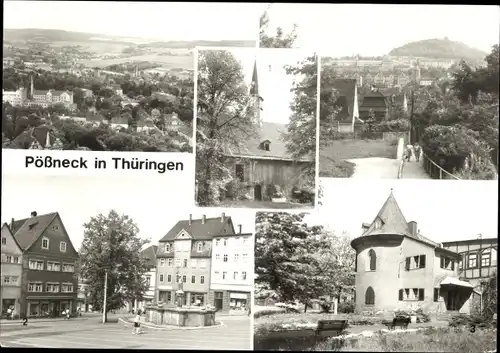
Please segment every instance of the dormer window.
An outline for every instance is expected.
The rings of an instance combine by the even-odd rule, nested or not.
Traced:
[[[265,151],[270,151],[270,141],[268,140],[261,142],[261,149],[263,149]]]
[[[45,237],[42,240],[42,249],[44,249],[48,250],[49,248],[49,239]]]

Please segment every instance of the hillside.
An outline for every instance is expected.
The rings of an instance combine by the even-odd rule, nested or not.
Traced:
[[[472,48],[463,43],[450,40],[446,38],[444,39],[432,39],[424,40],[408,43],[400,47],[394,49],[388,54],[391,56],[409,56],[433,58],[454,59],[483,60],[487,53],[474,48]]]
[[[116,36],[112,36],[94,33],[88,33],[46,29],[4,29],[4,42],[37,41],[48,43],[53,42],[115,42],[133,45],[132,41],[136,43],[148,41],[147,39]],[[241,41],[227,40],[217,41],[198,40],[194,41],[158,41],[139,45],[143,46],[161,48],[192,48],[197,46],[228,47],[248,47],[255,46],[255,42],[242,40]]]

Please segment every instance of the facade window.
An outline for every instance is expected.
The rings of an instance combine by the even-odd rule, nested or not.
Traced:
[[[196,268],[197,264],[197,260],[195,259],[191,259],[191,268]]]
[[[167,302],[171,302],[172,300],[172,294],[169,290],[167,293]]]
[[[216,254],[215,257],[216,260],[220,260],[220,254]]]
[[[365,304],[368,305],[374,305],[375,303],[375,294],[373,289],[371,288],[373,287],[368,287],[365,294]]]
[[[405,266],[405,270],[407,271],[417,269],[425,268],[426,264],[426,255],[418,255],[416,256],[406,257]]]
[[[3,281],[3,285],[9,285],[14,286],[18,285],[18,281],[19,277],[17,276],[4,276]]]
[[[438,302],[440,297],[441,297],[440,292],[440,288],[434,288],[434,299],[433,297],[434,302]]]
[[[245,181],[244,174],[244,165],[242,164],[236,164],[235,167],[235,173],[237,178],[240,182],[244,182]]]
[[[247,262],[248,260],[248,255],[247,253],[243,253],[242,256],[243,262]]]
[[[49,249],[49,239],[47,238],[43,238],[42,241],[42,249]]]
[[[182,279],[181,275],[177,274],[176,277],[176,283],[181,283],[181,279]]]
[[[266,151],[270,151],[270,143],[266,141],[266,142],[263,143],[263,149]]]
[[[58,262],[49,262],[48,260],[47,265],[47,271],[57,271],[57,272],[61,271],[61,264]]]
[[[55,231],[59,230],[59,227],[57,225],[53,225],[52,228],[53,231]]]
[[[196,277],[197,276],[193,275],[191,277],[191,282],[193,285],[196,281]]]
[[[476,268],[477,266],[477,253],[472,253],[468,255],[468,268]]]
[[[204,276],[200,276],[200,284],[204,284],[204,280],[205,280]]]
[[[164,274],[160,274],[159,277],[160,284],[161,283],[165,282],[164,281]]]
[[[168,258],[167,263],[168,263],[168,267],[173,267],[173,259],[172,258]]]
[[[242,272],[242,280],[246,280],[247,276],[247,272],[243,271],[245,272]]]
[[[183,267],[186,268],[188,267],[188,259],[183,259]]]
[[[2,237],[1,239],[1,243],[2,245],[6,245],[6,237]]]
[[[223,246],[227,246],[228,244],[228,240],[229,239],[225,238],[223,240]]]
[[[483,251],[481,255],[481,267],[489,267],[491,263],[491,251],[490,249],[486,249],[488,250]]]
[[[42,292],[43,290],[42,282],[30,282],[28,285],[28,291],[31,292]]]
[[[243,240],[243,244],[246,245],[248,243],[249,237],[244,237]]]
[[[369,270],[371,271],[375,271],[376,269],[376,254],[374,250],[372,249],[370,249],[369,253],[368,251],[369,263]]]
[[[53,283],[47,283],[46,286],[46,291],[48,292],[55,293],[59,292],[59,284]]]
[[[148,287],[152,286],[151,285],[151,277],[152,276],[149,275],[145,276],[145,282]]]
[[[63,270],[63,272],[73,272],[75,271],[75,267],[74,264],[63,264],[62,268]]]
[[[238,272],[234,272],[233,275],[233,280],[237,280],[238,274]]]
[[[5,262],[7,263],[11,263],[12,261],[12,256],[8,255],[6,255],[5,258]]]
[[[234,261],[237,262],[239,261],[239,254],[234,254]]]
[[[455,265],[454,260],[450,258],[445,256],[441,256],[440,259],[440,267],[444,269],[454,271],[455,267]]]
[[[424,301],[424,289],[422,288],[407,288],[403,289],[399,289],[399,300],[402,301]]]
[[[463,259],[460,259],[458,265],[459,270],[462,270],[463,268]]]
[[[215,271],[214,274],[214,278],[217,280],[221,279],[220,278],[220,273],[219,271]]]
[[[160,267],[163,267],[165,264],[165,259],[164,258],[160,258]]]
[[[43,270],[44,268],[44,261],[38,260],[29,260],[29,269],[36,270]]]
[[[200,267],[201,268],[205,268],[206,266],[206,260],[201,260]]]
[[[220,244],[220,239],[216,239],[215,244],[217,246],[221,245]]]
[[[180,267],[181,263],[181,259],[179,258],[177,258],[175,259],[176,267]]]
[[[197,252],[202,252],[203,250],[203,245],[202,243],[198,243],[197,246]]]
[[[60,251],[62,252],[66,252],[67,247],[67,243],[62,241],[60,243]]]
[[[228,262],[228,256],[229,255],[225,254],[223,256],[223,262]]]
[[[171,283],[172,281],[172,275],[171,274],[167,274],[167,283]]]
[[[227,272],[222,272],[222,280],[225,280],[227,276]]]
[[[170,252],[171,250],[171,245],[169,243],[165,243],[165,252]]]
[[[61,292],[68,293],[72,293],[73,291],[73,284],[69,283],[65,283],[63,284],[62,284],[61,288]]]
[[[187,282],[187,276],[186,275],[182,275],[182,282],[185,283]]]

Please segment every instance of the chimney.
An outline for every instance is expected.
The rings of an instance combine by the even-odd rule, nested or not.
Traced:
[[[238,226],[239,230],[239,234],[243,233],[242,232],[242,226],[240,223]]]
[[[225,214],[226,213],[222,212],[221,217],[221,223],[224,223],[225,219]]]
[[[32,211],[31,213],[31,217],[36,217],[37,216],[37,212],[36,211]]]
[[[205,224],[206,220],[206,215],[202,215],[202,224]]]
[[[189,214],[189,225],[192,225],[192,214]]]
[[[417,222],[413,221],[409,221],[411,222],[408,222],[408,225],[411,235],[416,236],[417,236],[418,233],[417,228]]]
[[[13,231],[15,219],[13,218],[12,217],[10,227],[11,231]]]

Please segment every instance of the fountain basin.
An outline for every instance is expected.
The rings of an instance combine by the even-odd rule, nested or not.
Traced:
[[[215,309],[202,308],[196,307],[170,307],[152,306],[147,308],[146,322],[147,321],[156,325],[170,325],[182,327],[198,327],[215,326]]]

